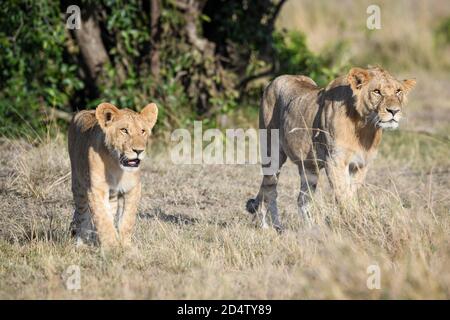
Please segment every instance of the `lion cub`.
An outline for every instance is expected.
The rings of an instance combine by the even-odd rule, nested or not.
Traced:
[[[138,202],[141,194],[140,165],[143,158],[148,138],[157,119],[158,109],[155,103],[149,104],[139,113],[126,109],[119,109],[110,103],[102,103],[94,110],[85,110],[78,113],[74,116],[69,128],[68,143],[71,164],[72,180],[72,189],[75,206],[75,210],[71,226],[72,234],[77,238],[77,244],[97,242],[99,240],[102,246],[113,246],[121,243],[127,245],[131,243],[131,233],[134,225]]]

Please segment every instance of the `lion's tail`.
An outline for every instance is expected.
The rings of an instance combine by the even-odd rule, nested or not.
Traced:
[[[246,204],[246,210],[251,214],[255,214],[258,210],[260,202],[259,201],[257,198],[252,198],[248,200]]]

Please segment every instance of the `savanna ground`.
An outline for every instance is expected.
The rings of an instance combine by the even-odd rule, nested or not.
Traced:
[[[450,298],[450,226],[449,211],[450,159],[449,142],[443,133],[448,132],[449,96],[442,88],[450,84],[438,81],[430,86],[435,88],[439,83],[447,97],[437,104],[427,101],[422,90],[431,89],[422,83],[412,97],[407,121],[400,132],[389,132],[385,134],[380,153],[370,172],[366,186],[360,196],[360,210],[340,215],[334,205],[326,179],[321,179],[322,185],[314,203],[313,212],[315,224],[312,228],[303,227],[297,214],[296,201],[299,185],[296,168],[291,164],[286,165],[281,175],[279,205],[286,231],[280,236],[275,231],[256,228],[249,214],[244,211],[245,201],[257,191],[261,179],[258,165],[173,165],[167,152],[155,147],[143,169],[143,193],[134,241],[135,247],[132,251],[103,254],[97,247],[75,248],[68,232],[72,211],[68,158],[64,137],[41,142],[37,148],[28,142],[1,140],[0,209],[2,216],[0,223],[0,298],[269,298]],[[79,265],[81,272],[81,289],[77,291],[66,290],[63,273],[71,265]],[[381,272],[381,290],[369,290],[366,284],[369,265],[379,265]],[[436,133],[415,133],[419,127],[436,129]]]
[[[238,298],[281,299],[303,298],[450,299],[450,98],[448,74],[437,71],[429,66],[418,71],[412,66],[399,76],[416,76],[418,83],[410,97],[405,119],[399,131],[385,133],[379,154],[372,166],[365,186],[359,194],[359,210],[340,213],[334,205],[327,181],[322,177],[312,210],[314,225],[310,228],[302,225],[297,213],[296,200],[299,189],[299,180],[296,167],[289,163],[284,167],[280,177],[279,194],[279,209],[286,231],[280,235],[274,231],[259,229],[244,208],[246,200],[257,193],[261,179],[259,165],[174,165],[169,158],[170,145],[155,142],[143,167],[143,192],[134,238],[134,248],[126,252],[104,253],[97,247],[75,248],[68,231],[73,210],[70,186],[70,169],[64,133],[56,137],[30,136],[20,140],[0,139],[0,298],[51,299],[99,298],[189,299],[203,298],[224,299]],[[393,49],[401,60],[427,64],[427,45],[416,45],[416,51]],[[81,273],[81,289],[76,291],[65,288],[64,273],[70,265],[79,266]],[[310,40],[320,46],[316,41],[326,36],[317,27],[329,15],[319,16],[313,22],[298,19],[306,32],[313,31]],[[367,267],[378,265],[381,272],[381,289],[369,290]],[[412,32],[411,28],[420,28],[420,20],[417,25],[406,26],[403,31],[426,43],[427,35]],[[380,31],[392,39],[403,30],[385,28]],[[306,12],[304,16],[313,17],[316,9],[311,2],[305,1],[313,12]],[[246,125],[257,126],[255,117]]]

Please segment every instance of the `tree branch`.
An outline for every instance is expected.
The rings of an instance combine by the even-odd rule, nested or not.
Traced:
[[[272,32],[274,30],[275,22],[282,8],[286,1],[287,0],[280,0],[277,4],[273,13],[271,17],[268,22],[268,24]]]
[[[46,116],[46,120],[49,121],[59,119],[64,121],[69,122],[72,120],[72,114],[58,109],[44,106],[41,106],[41,107],[40,111]]]
[[[263,71],[257,74],[248,76],[241,80],[237,86],[237,89],[241,89],[246,87],[247,84],[255,80],[268,76],[273,75],[275,71],[275,69],[276,68],[272,67],[270,69]]]
[[[271,55],[272,57],[272,66],[270,69],[266,70],[254,75],[248,76],[242,79],[237,86],[237,89],[241,90],[245,88],[247,84],[258,79],[275,74],[278,68],[272,51]],[[286,2],[286,0],[280,0],[276,5],[274,10],[269,20],[268,21],[269,31],[271,34],[274,30],[276,20],[283,6]]]

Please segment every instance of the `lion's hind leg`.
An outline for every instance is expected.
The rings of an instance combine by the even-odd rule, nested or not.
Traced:
[[[269,175],[264,175],[263,178],[258,195],[254,198],[248,200],[246,206],[247,211],[252,214],[255,214],[257,219],[260,215],[261,221],[261,228],[267,228],[268,226],[266,218],[268,212],[271,217],[273,227],[280,232],[282,228],[278,212],[277,201],[278,192],[277,191],[277,187],[280,170],[282,166],[286,161],[287,157],[284,152],[280,152],[279,159],[279,164],[278,169],[275,174]],[[263,208],[261,208],[261,204],[263,204]]]

